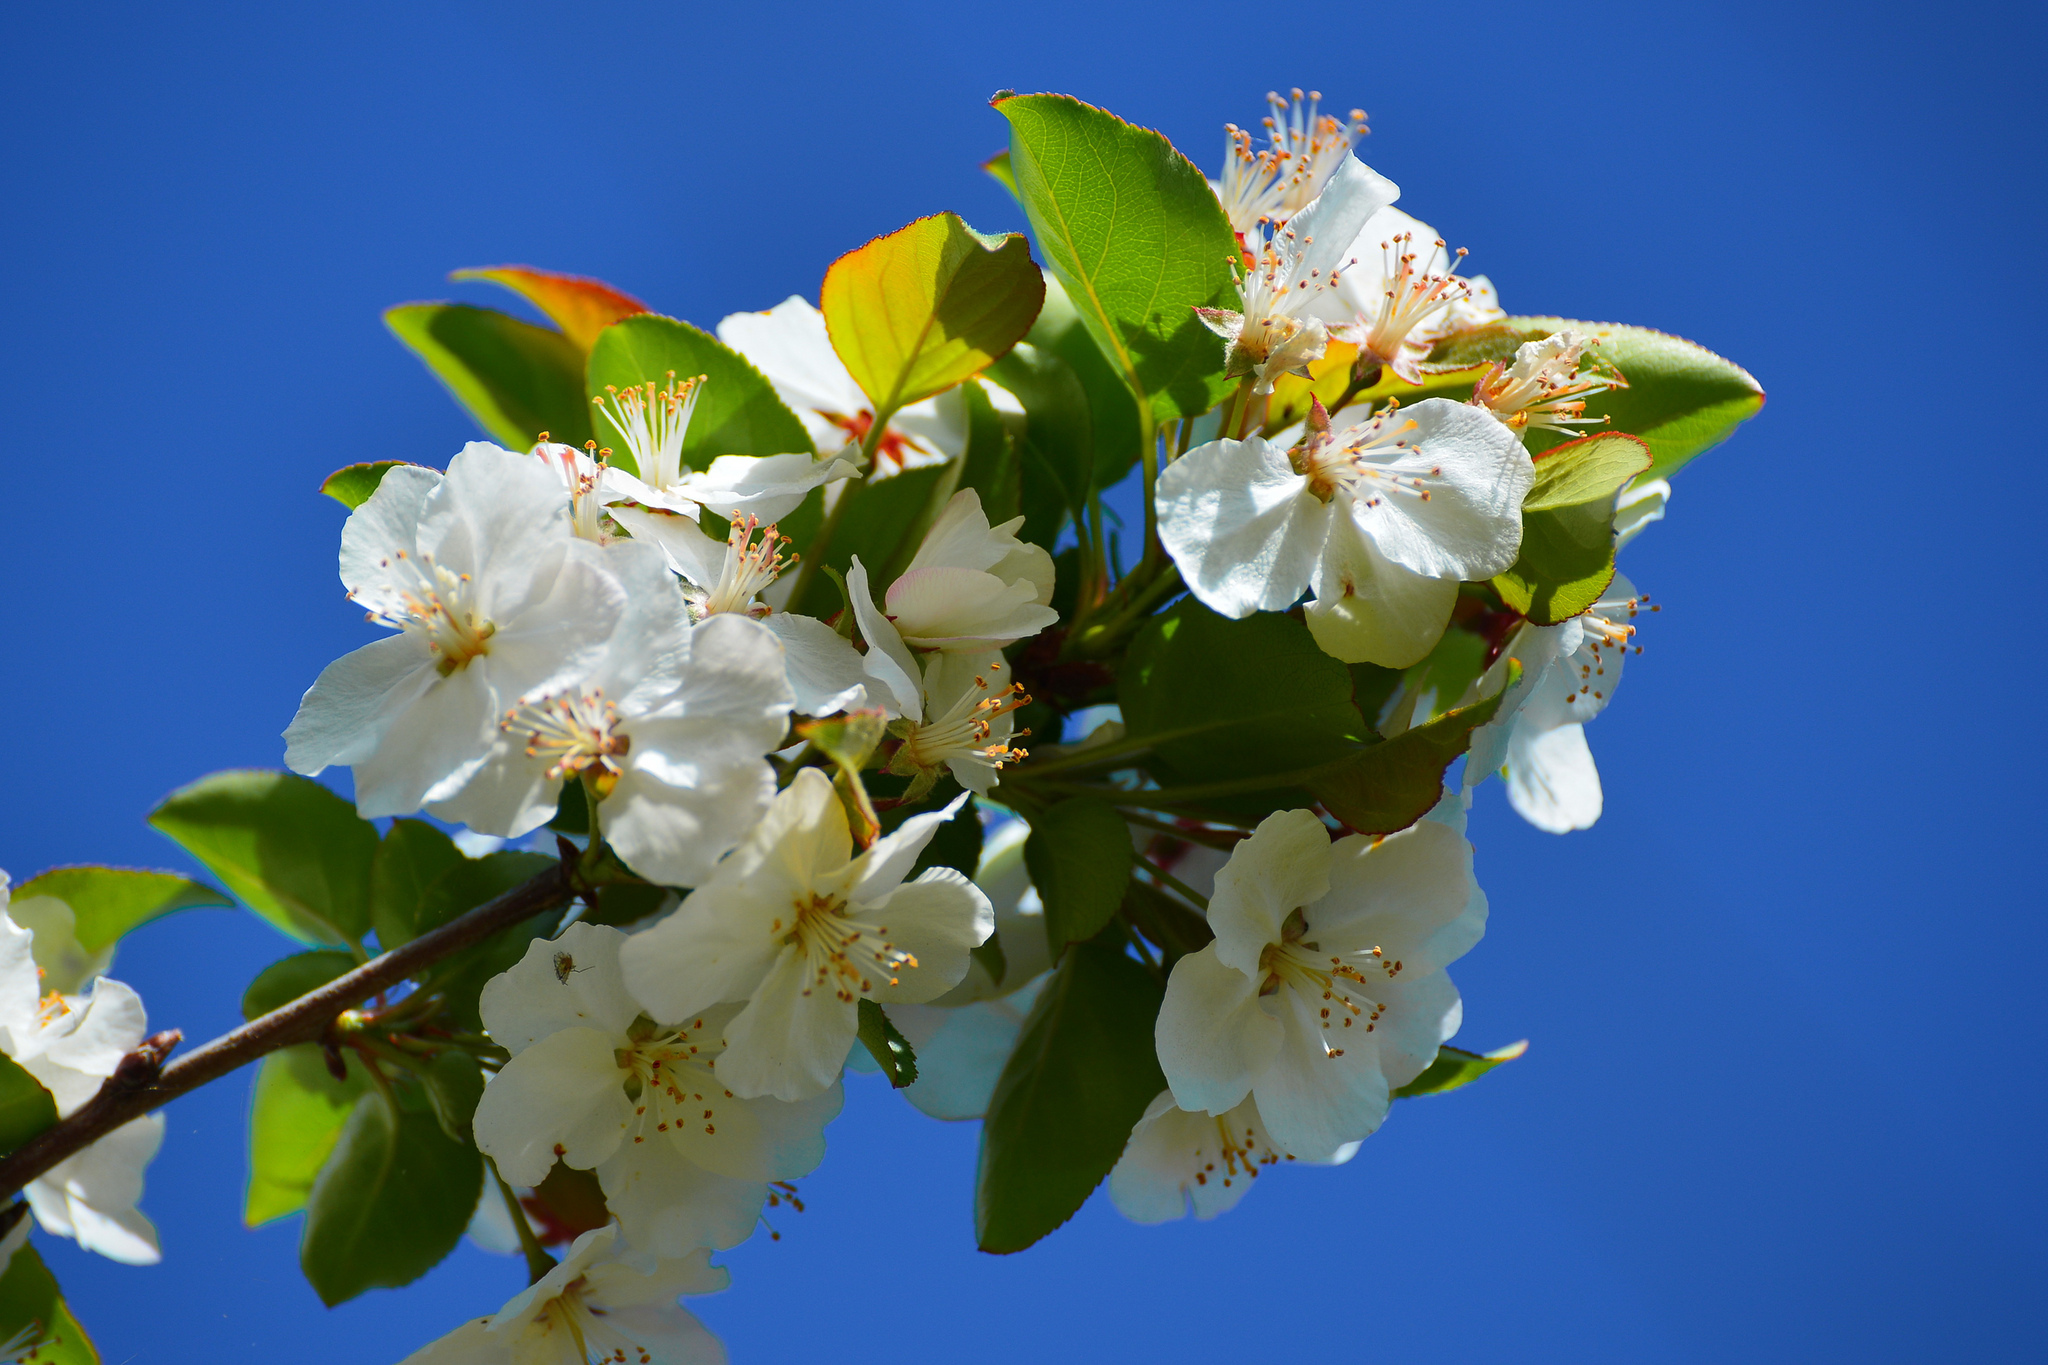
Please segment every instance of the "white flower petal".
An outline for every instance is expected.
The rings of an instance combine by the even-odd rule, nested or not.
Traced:
[[[878,929],[892,945],[916,958],[916,967],[905,966],[898,974],[898,985],[875,983],[874,998],[884,1002],[919,1002],[932,1000],[959,983],[967,972],[971,949],[985,941],[994,928],[993,911],[981,890],[953,868],[930,868],[912,882],[895,889],[881,904],[859,906],[861,915],[879,920]]]
[[[1207,917],[1216,937],[1214,948],[1218,962],[1251,976],[1260,972],[1260,956],[1268,944],[1280,941],[1283,925],[1292,911],[1321,900],[1329,890],[1332,852],[1328,828],[1308,810],[1291,810],[1270,815],[1236,848],[1217,875]]]
[[[626,1074],[615,1061],[616,1034],[580,1026],[559,1031],[537,1040],[513,1057],[486,1085],[473,1119],[477,1148],[494,1159],[501,1175],[514,1185],[538,1186],[558,1158],[578,1170],[594,1167],[616,1152],[632,1116],[632,1106],[623,1089]]]
[[[832,979],[822,980],[798,948],[785,946],[741,1013],[725,1028],[726,1050],[719,1058],[718,1074],[739,1096],[767,1096],[797,1101],[820,1093],[835,1083],[858,1033],[855,1001],[841,998]]]
[[[1242,618],[1260,610],[1285,610],[1306,588],[1330,518],[1327,506],[1308,493],[1306,479],[1292,469],[1285,450],[1255,436],[1247,441],[1220,440],[1195,448],[1169,465],[1159,477],[1155,497],[1160,537],[1197,599],[1224,616]]]
[[[683,1256],[698,1248],[726,1249],[743,1241],[753,1232],[768,1191],[765,1182],[732,1180],[699,1167],[656,1144],[626,1145],[595,1170],[627,1244],[651,1255],[667,1258]]]
[[[1516,727],[1508,745],[1506,758],[1508,798],[1512,807],[1528,822],[1545,831],[1560,834],[1592,826],[1602,814],[1604,799],[1597,769],[1585,738],[1583,724],[1573,723],[1542,730],[1525,724]]]
[[[1155,1029],[1158,1058],[1176,1102],[1183,1108],[1221,1114],[1235,1107],[1249,1091],[1256,1076],[1268,1069],[1282,1041],[1281,1025],[1261,1008],[1256,978],[1220,962],[1214,944],[1181,958],[1173,968]]]
[[[1406,668],[1426,657],[1443,635],[1458,594],[1458,580],[1420,575],[1386,559],[1350,515],[1332,516],[1329,541],[1315,569],[1315,595],[1304,615],[1313,638],[1324,652],[1347,663],[1370,662],[1385,667]]]
[[[516,1054],[545,1037],[568,1028],[585,1027],[622,1035],[641,1011],[626,989],[620,965],[620,953],[627,936],[614,927],[577,922],[567,927],[558,939],[534,939],[519,962],[484,985],[478,1006],[485,1029],[495,1041]]]
[[[783,647],[786,673],[796,711],[813,716],[826,716],[865,705],[867,670],[859,650],[829,625],[812,617],[778,610],[762,619],[761,624],[776,635]]]
[[[894,699],[893,715],[916,719],[922,717],[921,671],[892,623],[875,607],[866,570],[857,555],[853,558],[846,578],[857,625],[869,648],[865,661],[866,674],[878,684],[870,691],[879,698]]]
[[[1252,1090],[1269,1132],[1282,1148],[1309,1159],[1330,1160],[1343,1146],[1369,1136],[1384,1119],[1390,1102],[1389,1085],[1376,1064],[1376,1051],[1363,1036],[1352,1042],[1359,1029],[1344,1030],[1342,1053],[1329,1049],[1314,1007],[1295,990],[1283,987],[1270,998],[1276,1005],[1282,1039],[1253,1081]]]

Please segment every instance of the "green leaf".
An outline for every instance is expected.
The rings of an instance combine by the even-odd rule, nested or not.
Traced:
[[[0,1054],[0,1154],[12,1152],[58,1121],[53,1096],[39,1081],[11,1058]]]
[[[1093,482],[1099,491],[1116,485],[1140,458],[1143,437],[1137,401],[1077,313],[1057,279],[1048,276],[1046,302],[1026,341],[1040,351],[1060,358],[1071,368],[1087,397],[1091,420],[1094,461]]]
[[[1002,946],[999,933],[992,931],[989,938],[982,943],[970,949],[970,957],[982,966],[992,985],[998,986],[1002,984],[1007,973],[1007,959]]]
[[[1621,433],[1605,433],[1562,444],[1536,456],[1537,479],[1524,510],[1522,546],[1516,563],[1492,583],[1507,604],[1541,625],[1556,624],[1589,608],[1605,591],[1615,572],[1613,526],[1615,495],[1623,485],[1650,465],[1651,455],[1640,439]]]
[[[533,852],[502,850],[478,859],[464,861],[449,867],[422,890],[415,921],[415,934],[422,934],[476,908],[556,865],[556,858]]]
[[[1469,749],[1473,730],[1492,719],[1503,697],[1520,676],[1519,664],[1511,660],[1503,690],[1357,753],[1315,773],[1302,776],[1302,784],[1333,815],[1357,832],[1380,835],[1408,828],[1429,811],[1442,796],[1442,776],[1450,764]]]
[[[647,311],[645,305],[602,281],[524,266],[502,266],[463,269],[450,272],[450,280],[487,279],[521,295],[551,319],[579,351],[588,351],[604,327],[623,318]]]
[[[1011,170],[1038,248],[1105,356],[1138,398],[1161,420],[1204,413],[1226,393],[1223,346],[1192,311],[1199,306],[1229,306],[1238,297],[1230,263],[1239,259],[1236,240],[1208,182],[1164,137],[1064,95],[1042,94],[1004,98],[994,105],[1011,123]]]
[[[1653,455],[1640,439],[1621,433],[1598,433],[1554,447],[1535,457],[1535,479],[1524,503],[1524,511],[1558,509],[1606,500],[1611,502],[1624,485],[1651,466]]]
[[[868,997],[858,999],[858,1037],[894,1088],[900,1089],[915,1083],[918,1074],[915,1055],[910,1043],[895,1027],[880,1004]]]
[[[1413,1080],[1391,1092],[1394,1098],[1404,1098],[1441,1092],[1461,1087],[1503,1063],[1520,1057],[1527,1051],[1528,1043],[1524,1040],[1491,1052],[1481,1054],[1441,1045],[1436,1060]]]
[[[1057,803],[1033,820],[1023,856],[1032,882],[1044,904],[1045,930],[1053,959],[1057,961],[1069,945],[1095,937],[1114,917],[1131,879],[1133,851],[1129,830],[1123,818],[1105,802],[1091,797],[1078,797]]]
[[[15,906],[36,896],[51,896],[69,906],[74,917],[74,932],[80,948],[91,954],[113,947],[123,936],[145,923],[174,912],[194,908],[232,908],[232,899],[217,889],[170,872],[86,865],[57,868],[44,872],[13,889]],[[53,986],[49,989],[71,990],[65,986]]]
[[[813,450],[810,436],[762,375],[749,362],[709,334],[685,322],[655,314],[641,314],[605,328],[590,352],[585,390],[590,399],[605,399],[608,387],[623,389],[648,382],[664,384],[671,373],[681,379],[704,375],[681,453],[686,464],[701,471],[720,454],[763,456]],[[613,450],[611,463],[640,475],[621,435],[605,417],[595,417],[598,443]]]
[[[359,963],[349,952],[327,949],[299,953],[271,963],[262,970],[245,990],[241,1005],[245,1020],[253,1020],[293,1001],[354,969]]]
[[[1190,598],[1150,620],[1133,640],[1119,678],[1127,738],[1152,740],[1155,751],[1178,776],[1194,779],[1225,779],[1295,771],[1321,764],[1369,739],[1372,733],[1352,701],[1354,683],[1346,666],[1319,649],[1303,623],[1283,613],[1262,613],[1231,621]]]
[[[1761,409],[1765,395],[1755,379],[1740,367],[1689,341],[1640,327],[1548,317],[1514,317],[1445,338],[1431,355],[1431,364],[1462,364],[1508,358],[1521,342],[1543,338],[1568,327],[1587,333],[1594,341],[1586,360],[1611,365],[1624,375],[1630,387],[1588,397],[1585,415],[1612,417],[1611,430],[1640,436],[1656,457],[1643,478],[1667,478],[1690,460],[1728,437],[1735,427]]]
[[[352,510],[367,501],[379,487],[385,474],[391,469],[410,462],[391,460],[352,464],[335,471],[324,480],[319,491]]]
[[[975,488],[990,523],[997,524],[1013,519],[1021,510],[1020,452],[1003,415],[996,411],[983,382],[971,382],[961,387],[968,411],[968,442],[961,467],[959,486]]]
[[[981,168],[989,175],[1003,185],[1014,197],[1017,193],[1017,187],[1011,167],[1009,150],[1005,149],[981,164]]]
[[[443,875],[467,860],[446,833],[418,819],[396,819],[384,834],[373,857],[370,891],[371,921],[383,949],[388,951],[410,941],[418,932],[418,913],[425,890]]]
[[[1166,1085],[1156,1057],[1153,1032],[1164,988],[1145,966],[1095,942],[1075,945],[1042,990],[997,1083],[984,1126],[976,1189],[976,1229],[979,1248],[994,1253],[1020,1252],[1066,1222],[1114,1166],[1143,1110]]]
[[[552,440],[580,447],[591,435],[591,421],[583,392],[583,352],[562,333],[531,324],[497,311],[464,304],[435,302],[400,305],[386,310],[384,320],[392,332],[418,355],[490,437],[513,451],[529,449],[544,430]]]
[[[449,1139],[431,1112],[394,1107],[374,1091],[358,1101],[310,1192],[301,1256],[302,1270],[325,1304],[332,1307],[374,1287],[400,1287],[417,1279],[453,1251],[476,1208],[483,1181],[482,1159],[474,1148]]]
[[[173,839],[224,881],[238,898],[284,933],[299,940],[338,945],[360,941],[369,928],[369,874],[378,838],[374,827],[358,817],[349,803],[311,779],[272,770],[231,770],[210,775],[171,794],[149,817],[149,823]]]
[[[557,927],[564,913],[559,909],[549,909],[498,932],[475,947],[444,960],[430,971],[430,980],[444,997],[446,1015],[462,1028],[474,1032],[482,1029],[479,1006],[480,992],[491,979],[508,970],[520,960],[533,940],[550,935]]]
[[[882,421],[903,407],[945,391],[976,375],[1023,337],[1035,320],[1045,293],[1042,279],[1021,233],[984,237],[951,212],[920,219],[840,257],[828,268],[819,295],[832,346]]]
[[[57,1283],[33,1246],[22,1246],[15,1253],[0,1277],[0,1340],[24,1343],[10,1359],[38,1365],[99,1365],[100,1355],[63,1299]],[[17,1205],[23,1218],[29,1216],[26,1205]]]
[[[1064,517],[1071,516],[1078,524],[1090,493],[1094,467],[1092,420],[1087,393],[1069,365],[1061,357],[1022,343],[989,369],[988,377],[1011,393],[1025,409],[1027,427],[1020,445],[1020,509],[1027,516],[1022,538],[1044,546],[1053,544]]]
[[[667,887],[647,884],[615,883],[601,886],[597,892],[598,903],[595,909],[587,910],[581,917],[582,922],[623,927],[656,913],[670,893]]]
[[[1128,887],[1122,909],[1127,920],[1150,941],[1159,947],[1168,968],[1181,957],[1198,950],[1214,940],[1214,934],[1203,916],[1182,901],[1141,878],[1134,878]]]
[[[347,1079],[338,1080],[330,1073],[321,1049],[312,1043],[290,1046],[263,1059],[253,1085],[250,1112],[249,1180],[245,1197],[244,1222],[252,1227],[303,1208],[354,1107],[369,1085],[359,1060],[348,1067]]]
[[[457,1143],[472,1143],[471,1123],[485,1084],[480,1067],[472,1056],[455,1049],[448,1049],[438,1053],[417,1073],[432,1113],[446,1135]]]

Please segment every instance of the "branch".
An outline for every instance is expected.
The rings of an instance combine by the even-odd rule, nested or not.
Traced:
[[[565,861],[492,900],[380,956],[317,989],[210,1042],[167,1067],[163,1061],[182,1036],[176,1029],[153,1035],[124,1058],[98,1092],[80,1108],[0,1160],[0,1199],[5,1199],[102,1136],[192,1090],[288,1045],[319,1041],[341,1012],[418,974],[422,970],[530,916],[568,901],[582,889],[572,866]]]

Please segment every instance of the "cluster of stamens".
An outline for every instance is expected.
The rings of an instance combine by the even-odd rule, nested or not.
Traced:
[[[1605,423],[1610,417],[1585,418],[1585,399],[1597,393],[1628,386],[1625,377],[1611,366],[1580,368],[1586,340],[1577,333],[1568,331],[1523,347],[1512,365],[1497,361],[1476,386],[1472,402],[1491,411],[1506,425],[1517,431],[1532,428],[1569,432],[1572,427]]]
[[[762,528],[754,515],[744,514],[731,523],[727,543],[728,547],[718,583],[706,594],[699,611],[700,617],[724,612],[760,616],[767,611],[753,599],[774,582],[777,577],[799,561],[795,552],[783,553],[791,539],[780,535],[775,524]]]
[[[883,466],[892,465],[899,471],[909,468],[911,458],[919,452],[913,438],[894,426],[886,426],[873,451],[877,472],[881,472]],[[872,430],[875,415],[865,408],[851,415],[820,409],[813,409],[826,421],[846,432],[849,442],[865,443]]]
[[[500,722],[501,731],[527,731],[526,757],[549,759],[548,779],[556,782],[568,777],[590,775],[600,798],[609,794],[623,773],[622,759],[630,750],[630,737],[620,731],[617,705],[604,696],[601,688],[585,692],[561,694],[514,706]]]
[[[1339,983],[1345,980],[1359,987],[1371,986],[1370,970],[1391,982],[1404,970],[1402,961],[1390,958],[1377,945],[1347,960],[1346,956],[1324,953],[1317,942],[1306,939],[1309,927],[1302,910],[1297,908],[1283,921],[1281,941],[1265,945],[1259,960],[1259,995],[1272,995],[1286,985],[1306,1000],[1317,1001],[1322,1030],[1347,1029],[1362,1021],[1364,1033],[1372,1032],[1388,1007],[1361,992],[1351,992]],[[1345,1049],[1326,1046],[1326,1056],[1341,1057]]]
[[[598,544],[608,543],[613,537],[605,531],[605,517],[600,491],[611,452],[609,448],[599,448],[595,441],[587,441],[583,453],[568,446],[549,442],[549,432],[539,432],[534,453],[557,472],[570,494],[573,533],[580,538]]]
[[[1429,466],[1425,474],[1411,461],[1422,453],[1420,444],[1409,435],[1419,427],[1415,419],[1399,418],[1397,403],[1367,421],[1334,433],[1318,400],[1313,400],[1306,438],[1289,453],[1293,469],[1308,480],[1308,492],[1327,503],[1340,494],[1360,500],[1368,508],[1378,507],[1388,496],[1400,495],[1426,502],[1431,499],[1430,480],[1442,476],[1441,466]]]
[[[1245,238],[1265,224],[1281,225],[1313,200],[1349,154],[1354,141],[1367,132],[1364,110],[1353,109],[1345,121],[1320,113],[1320,93],[1293,89],[1287,99],[1272,91],[1266,96],[1273,113],[1262,120],[1269,146],[1256,150],[1250,132],[1226,124],[1227,141],[1220,196],[1233,230]]]
[[[1659,612],[1662,606],[1651,603],[1647,594],[1641,594],[1604,610],[1590,610],[1581,618],[1582,638],[1581,651],[1591,656],[1590,661],[1578,665],[1579,679],[1573,690],[1565,696],[1567,705],[1586,695],[1600,702],[1605,700],[1606,651],[1610,649],[1621,655],[1642,653],[1642,645],[1632,643],[1638,628],[1631,623],[1640,612]]]
[[[370,613],[369,619],[423,638],[430,652],[438,656],[436,670],[444,678],[465,667],[471,660],[488,652],[488,642],[497,627],[479,616],[471,604],[472,580],[467,573],[457,573],[434,563],[431,554],[411,555],[400,549],[378,563],[399,579],[400,610]]]
[[[1415,332],[1437,314],[1470,297],[1470,285],[1451,270],[1440,272],[1418,267],[1419,256],[1414,247],[1413,233],[1402,233],[1382,245],[1386,283],[1383,306],[1360,342],[1362,356],[1389,365],[1401,359]],[[1440,238],[1431,244],[1430,259],[1446,247]],[[1453,267],[1469,253],[1461,247],[1453,254]]]
[[[852,1003],[872,990],[878,982],[892,987],[900,984],[900,971],[918,967],[917,957],[887,941],[888,928],[851,918],[847,902],[836,896],[811,893],[793,903],[794,916],[785,930],[783,919],[774,919],[770,932],[780,935],[784,944],[796,947],[805,957],[809,978],[800,994],[807,998],[816,990],[829,989],[842,1003]]]
[[[715,1136],[718,1105],[734,1099],[733,1093],[718,1082],[714,1073],[716,1045],[704,1038],[705,1022],[701,1017],[684,1026],[664,1027],[641,1018],[629,1032],[630,1045],[616,1050],[615,1061],[626,1074],[623,1083],[635,1107],[631,1131],[633,1143],[643,1143],[649,1135],[680,1135],[700,1129],[705,1136]]]
[[[648,1349],[603,1321],[608,1310],[590,1300],[588,1280],[579,1276],[543,1306],[535,1324],[549,1334],[560,1330],[568,1339],[561,1359],[605,1365],[652,1365],[654,1358]]]
[[[1274,1165],[1293,1158],[1260,1141],[1256,1130],[1248,1125],[1239,1133],[1233,1129],[1227,1115],[1215,1117],[1218,1155],[1223,1165],[1220,1181],[1225,1188],[1230,1188],[1236,1178],[1254,1179],[1260,1167]],[[1193,1176],[1198,1185],[1205,1185],[1217,1171],[1216,1161],[1205,1161]]]
[[[1030,729],[1008,730],[1000,738],[994,734],[998,722],[1033,701],[1019,682],[994,690],[986,674],[977,674],[972,685],[939,716],[907,726],[901,745],[891,760],[890,770],[903,773],[935,771],[950,761],[964,761],[995,770],[1028,757],[1028,751],[1009,742],[1030,736]],[[991,662],[986,669],[990,674],[1003,668],[1000,662]]]
[[[666,490],[678,482],[683,472],[681,453],[690,418],[706,376],[678,380],[672,370],[661,387],[651,381],[621,389],[607,384],[607,397],[591,402],[619,433],[637,465],[640,479],[657,490]]]

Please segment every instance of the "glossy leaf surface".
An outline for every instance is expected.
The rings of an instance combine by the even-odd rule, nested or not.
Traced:
[[[331,1155],[311,1187],[301,1254],[302,1270],[323,1301],[331,1307],[375,1287],[399,1287],[418,1279],[454,1249],[476,1208],[483,1181],[483,1161],[474,1148],[451,1140],[426,1108],[394,1107],[373,1091],[356,1102]]]
[[[462,269],[451,272],[450,280],[485,279],[518,293],[551,319],[574,346],[587,353],[605,327],[626,317],[649,311],[642,302],[599,280],[524,266],[511,265]]]
[[[512,450],[527,450],[544,430],[551,439],[580,447],[591,435],[591,423],[583,391],[583,352],[562,333],[525,322],[497,311],[458,303],[403,304],[387,310],[383,317],[390,330],[420,358],[494,441]]]

